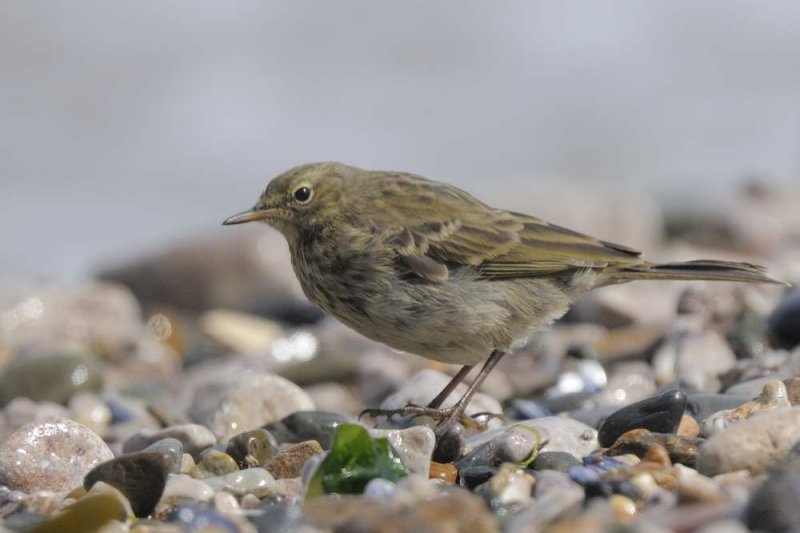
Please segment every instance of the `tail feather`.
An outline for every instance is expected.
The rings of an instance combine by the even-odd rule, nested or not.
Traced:
[[[656,264],[649,263],[621,268],[618,272],[618,279],[623,280],[649,279],[654,280],[710,280],[744,282],[786,284],[768,276],[765,267],[743,262],[735,262],[712,260],[695,260],[693,261]]]

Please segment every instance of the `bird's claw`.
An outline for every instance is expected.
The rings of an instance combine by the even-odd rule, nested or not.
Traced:
[[[499,414],[482,412],[471,415],[467,415],[456,406],[445,408],[431,408],[410,404],[401,408],[393,409],[369,408],[362,411],[359,415],[359,420],[366,415],[372,418],[380,416],[392,417],[397,415],[402,417],[415,416],[427,416],[439,421],[433,429],[437,439],[448,432],[456,422],[460,422],[465,428],[482,430],[486,430],[486,423],[493,418],[503,416]],[[483,423],[477,420],[482,417],[487,417]]]

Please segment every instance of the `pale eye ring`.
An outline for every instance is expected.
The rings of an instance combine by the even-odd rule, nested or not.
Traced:
[[[310,188],[306,186],[302,186],[295,190],[293,195],[294,199],[298,202],[302,204],[308,203],[312,196],[312,192]]]

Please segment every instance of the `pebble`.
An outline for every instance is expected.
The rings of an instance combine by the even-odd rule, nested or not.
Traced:
[[[150,429],[142,429],[126,440],[123,446],[123,453],[139,451],[156,442],[168,438],[173,438],[181,442],[186,453],[196,456],[204,450],[216,444],[216,438],[210,430],[200,424],[183,424],[156,430]]]
[[[579,460],[572,454],[567,452],[550,451],[539,453],[531,464],[531,468],[536,471],[547,470],[554,470],[562,472],[568,472],[571,467],[581,464]]]
[[[766,411],[731,426],[724,431],[714,434],[701,449],[697,459],[697,470],[709,476],[745,469],[755,475],[763,473],[784,458],[791,448],[800,438],[800,406]]]
[[[694,390],[706,392],[715,392],[719,385],[718,376],[733,368],[736,363],[736,357],[726,340],[718,333],[710,330],[699,332],[687,332],[668,342],[662,349],[672,349],[677,351],[676,368],[677,375],[681,381]]]
[[[270,434],[264,428],[257,429],[237,434],[230,439],[227,444],[226,453],[235,459],[240,468],[259,467],[264,467],[273,456],[272,446]]]
[[[437,439],[433,455],[433,460],[442,463],[448,463],[456,461],[462,455],[464,447],[466,430],[462,424],[454,424],[446,433]]]
[[[624,524],[630,523],[636,516],[637,510],[635,502],[631,499],[625,496],[618,494],[614,494],[609,497],[609,503],[614,512],[617,523]]]
[[[214,498],[215,492],[209,485],[202,481],[184,474],[170,475],[167,481],[157,508],[161,513],[179,504],[194,502],[207,502]]]
[[[800,290],[795,288],[786,292],[782,300],[775,308],[767,319],[767,326],[769,335],[772,342],[776,347],[787,349],[792,349],[800,343]]]
[[[278,454],[266,465],[266,469],[272,474],[275,479],[290,478],[295,478],[301,476],[303,468],[308,459],[315,455],[323,453],[323,450],[317,441],[310,440],[295,444]]]
[[[100,463],[113,458],[113,453],[101,438],[84,425],[65,418],[56,417],[43,422],[36,422],[23,426],[0,444],[0,482],[13,490],[19,490],[30,493],[39,490],[67,491],[80,486],[86,473]]]
[[[384,409],[397,409],[409,404],[418,405],[427,405],[445,386],[450,381],[451,376],[439,371],[431,369],[424,369],[402,383],[398,390],[384,399],[380,407]],[[478,413],[502,413],[502,407],[496,399],[486,394],[479,392],[473,396],[466,410],[467,415]],[[444,408],[452,406],[467,389],[463,383],[456,387],[442,406]],[[490,428],[499,424],[490,422]]]
[[[405,429],[393,430],[373,429],[369,430],[371,438],[386,438],[395,450],[409,473],[419,474],[427,478],[429,474],[429,468],[436,442],[436,438],[432,429],[424,426],[413,426]]]
[[[441,480],[448,484],[454,484],[458,477],[458,471],[454,465],[450,463],[443,463],[431,462],[430,466],[429,475],[430,479],[436,479]]]
[[[506,531],[539,531],[544,529],[546,525],[551,523],[563,516],[569,516],[580,510],[585,498],[585,491],[583,487],[571,480],[566,474],[549,470],[537,473],[536,482],[534,489],[535,500],[527,508],[510,517]]]
[[[798,505],[798,495],[800,495],[800,460],[796,459],[774,469],[758,488],[754,492],[746,508],[744,521],[751,530],[773,532],[796,531],[800,523],[800,505]]]
[[[226,442],[232,437],[241,432],[256,429],[260,426],[280,420],[296,411],[308,411],[314,409],[313,401],[307,393],[290,381],[280,376],[272,374],[258,374],[248,376],[232,387],[224,394],[218,406],[209,419],[208,425],[221,442]]]
[[[145,452],[159,452],[165,454],[169,459],[169,472],[175,474],[180,473],[183,461],[183,445],[179,440],[172,438],[166,438],[155,442],[142,450]]]
[[[679,464],[674,467],[676,475],[678,495],[682,501],[693,502],[715,503],[725,500],[722,492],[715,482],[711,479],[698,473],[695,469]]]
[[[100,362],[92,354],[70,353],[56,353],[30,357],[17,357],[4,370],[0,376],[0,406],[4,406],[16,397],[25,397],[34,401],[51,401],[65,405],[73,394],[84,391],[94,392],[100,390],[103,380]]]
[[[717,412],[702,421],[701,428],[703,436],[710,436],[724,429],[729,425],[737,423],[750,417],[759,412],[784,407],[791,407],[783,381],[773,380],[764,384],[760,394],[754,399],[737,406],[736,408]]]
[[[605,388],[594,396],[594,400],[599,406],[613,405],[620,406],[647,398],[656,392],[655,374],[649,364],[638,361],[618,364],[611,375]]]
[[[70,418],[78,422],[83,424],[99,435],[103,435],[111,420],[112,416],[111,410],[105,402],[100,397],[95,394],[86,392],[81,392],[72,395],[68,403],[71,414]]]
[[[275,480],[271,474],[266,470],[262,468],[250,468],[218,477],[203,480],[216,491],[224,490],[238,496],[242,496],[248,493],[252,493],[259,499],[274,493],[277,485]]]
[[[562,451],[570,453],[579,458],[587,455],[598,446],[597,437],[597,431],[581,422],[564,417],[550,416],[546,417],[516,422],[516,425],[522,425],[539,430],[542,436],[542,445],[539,449],[540,453],[550,451]]]
[[[181,528],[180,531],[212,531],[216,533],[239,533],[241,530],[239,526],[235,521],[219,512],[213,508],[196,504],[182,504],[177,506],[173,512],[168,516],[170,522],[177,524]],[[160,533],[159,529],[152,533]]]
[[[533,431],[526,426],[518,425],[514,425],[496,438],[497,446],[495,457],[499,462],[517,463],[521,463],[531,459],[533,451],[538,451],[538,448],[541,444],[541,434],[536,431]]]
[[[712,393],[696,393],[688,395],[687,408],[687,412],[693,416],[696,420],[702,420],[719,411],[728,409],[732,409],[752,399],[752,396],[726,393],[722,394]]]
[[[519,508],[526,505],[532,501],[532,488],[536,480],[523,469],[510,463],[504,463],[490,480],[477,488],[476,492],[484,496],[492,508]]]
[[[97,465],[86,476],[84,480],[84,487],[88,490],[97,482],[102,481],[114,487],[123,493],[129,500],[135,516],[144,517],[151,514],[162,495],[167,479],[171,462],[169,455],[159,452],[137,452],[118,457]]]
[[[201,455],[200,460],[194,467],[189,470],[188,475],[197,479],[206,479],[225,475],[239,470],[237,462],[228,454],[215,449],[209,449]]]
[[[616,442],[604,453],[609,456],[628,454],[633,454],[643,458],[654,444],[659,444],[665,448],[672,462],[693,466],[697,457],[698,451],[702,443],[702,439],[693,439],[670,434],[653,433],[645,429],[635,429],[627,432],[618,438]]]
[[[381,478],[375,478],[366,483],[364,490],[364,497],[373,500],[386,501],[390,500],[397,490],[397,486],[394,482]]]
[[[58,533],[88,531],[97,531],[108,526],[113,521],[125,522],[127,518],[126,508],[113,494],[107,493],[88,495],[65,507],[62,512],[40,524],[33,529],[37,533]]]
[[[598,432],[598,443],[604,447],[609,447],[624,433],[630,430],[643,428],[658,433],[672,433],[676,431],[679,425],[686,406],[687,399],[686,394],[679,390],[673,390],[626,406],[610,415],[603,423]]]
[[[473,489],[479,485],[486,482],[498,472],[498,468],[484,465],[478,465],[474,466],[467,466],[458,469],[460,482],[461,485],[469,489]]]
[[[330,448],[336,428],[345,423],[352,423],[352,419],[341,414],[322,411],[306,411],[294,413],[277,422],[266,424],[265,429],[279,442],[298,442],[306,440],[316,440],[326,450]]]
[[[680,421],[676,434],[683,437],[694,438],[698,437],[700,433],[700,426],[695,418],[688,414],[684,413]]]

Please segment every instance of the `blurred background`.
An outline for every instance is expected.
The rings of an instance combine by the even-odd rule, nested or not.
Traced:
[[[405,170],[448,181],[499,204],[525,210],[578,229],[647,248],[661,221],[653,212],[727,215],[743,183],[789,184],[796,181],[800,167],[800,4],[789,0],[764,3],[733,1],[595,2],[398,2],[336,1],[222,3],[201,1],[110,3],[99,1],[8,1],[0,9],[0,271],[58,280],[84,279],[103,266],[148,253],[186,236],[222,234],[221,219],[252,205],[269,178],[296,164],[331,159],[369,168]],[[641,214],[643,230],[628,223]],[[613,216],[617,224],[597,222]]]

